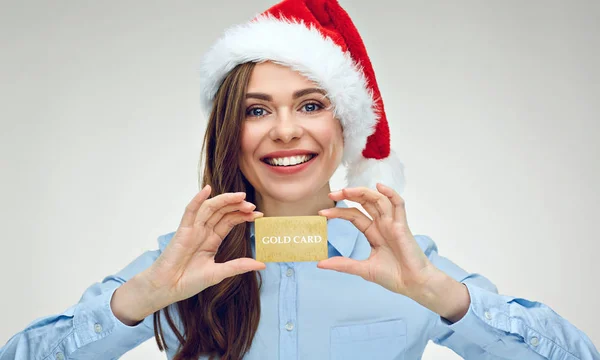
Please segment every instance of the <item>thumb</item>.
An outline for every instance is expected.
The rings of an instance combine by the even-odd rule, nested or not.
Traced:
[[[352,259],[341,256],[336,256],[325,260],[322,260],[317,263],[317,267],[323,269],[327,269],[359,276],[366,279],[368,274],[368,268],[365,262]]]
[[[216,278],[217,278],[221,281],[226,278],[252,271],[262,270],[266,268],[266,265],[263,263],[251,258],[237,258],[217,265],[214,273]]]

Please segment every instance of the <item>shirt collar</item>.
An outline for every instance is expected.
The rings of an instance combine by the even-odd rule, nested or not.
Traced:
[[[359,231],[349,220],[338,218],[327,219],[328,242],[332,246],[344,257],[349,257],[355,246],[358,236]],[[253,250],[255,245],[254,238],[254,224],[252,221],[249,228],[251,243]],[[338,201],[335,207],[340,208],[348,208],[348,205],[343,201]]]

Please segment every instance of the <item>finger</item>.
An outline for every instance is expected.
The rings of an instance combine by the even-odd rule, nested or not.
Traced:
[[[352,188],[344,189],[347,196],[352,197],[357,197],[363,201],[363,202],[372,204],[376,208],[379,213],[380,217],[387,217],[392,218],[393,214],[392,212],[393,208],[391,203],[389,199],[384,195],[372,189],[364,187],[360,187],[356,188]]]
[[[220,194],[203,202],[200,207],[196,215],[195,224],[200,226],[204,226],[207,220],[217,211],[221,208],[227,205],[243,202],[246,196],[245,192],[236,192],[234,193],[226,193]]]
[[[201,191],[197,193],[191,201],[186,207],[180,223],[180,227],[184,226],[185,227],[192,227],[198,210],[201,206],[204,201],[210,196],[211,190],[210,185],[206,185]]]
[[[234,226],[246,222],[251,222],[258,218],[263,216],[263,213],[256,211],[251,212],[253,213],[244,213],[238,212],[234,213],[230,213],[222,217],[220,221],[216,224],[213,231],[217,234],[221,241],[224,239]]]
[[[347,189],[343,189],[329,193],[329,198],[335,201],[345,200],[345,199],[359,203],[373,219],[380,217],[380,213],[375,207],[364,200],[356,198],[357,197],[350,198],[347,193]]]
[[[341,190],[341,193],[336,191],[334,196],[343,196],[344,199],[360,203],[365,209],[374,219],[377,217],[387,217],[391,218],[393,215],[392,211],[393,207],[388,198],[382,194],[372,189],[364,187],[356,187],[354,188],[346,188]],[[337,198],[333,199],[337,201]]]
[[[377,187],[379,191],[389,199],[393,207],[394,220],[406,223],[407,219],[404,199],[393,189],[387,186],[377,182]]]
[[[239,211],[245,213],[251,213],[256,207],[255,205],[247,201],[243,201],[238,203],[227,205],[219,209],[206,221],[205,226],[208,228],[213,228],[222,218],[225,215],[232,212]]]
[[[355,275],[360,276],[366,279],[368,278],[368,266],[366,262],[340,256],[336,256],[325,260],[322,260],[317,263],[317,267],[323,269],[327,269],[346,273]]]
[[[358,209],[353,207],[349,208],[341,208],[338,207],[334,208],[325,209],[318,211],[319,215],[325,216],[329,219],[330,218],[341,218],[349,221],[353,223],[357,229],[364,233],[372,223],[372,220],[368,218],[365,214]]]
[[[214,272],[217,283],[221,281],[226,278],[237,275],[252,271],[264,270],[267,266],[263,263],[251,258],[239,258],[228,261],[224,263],[219,263],[215,264],[216,266],[215,272]]]

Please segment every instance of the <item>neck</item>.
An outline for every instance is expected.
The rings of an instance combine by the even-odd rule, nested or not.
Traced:
[[[334,207],[336,206],[335,202],[328,197],[330,190],[329,182],[325,186],[311,196],[305,197],[295,202],[283,201],[268,196],[264,196],[256,191],[255,195],[257,210],[262,212],[265,217],[284,216],[303,216],[318,215],[318,211],[324,209]]]

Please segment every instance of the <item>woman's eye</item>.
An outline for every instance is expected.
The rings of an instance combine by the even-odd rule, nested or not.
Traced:
[[[303,106],[304,111],[309,112],[313,112],[321,109],[322,107],[322,106],[316,103],[308,103],[304,105]]]
[[[266,115],[266,111],[265,109],[254,107],[256,108],[251,108],[247,110],[246,115],[249,116],[260,117]]]

